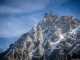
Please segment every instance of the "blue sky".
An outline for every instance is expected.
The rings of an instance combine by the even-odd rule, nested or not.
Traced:
[[[60,16],[64,15],[71,16],[71,15],[78,18],[79,20],[80,18],[80,0],[0,0],[0,52],[6,49],[9,45],[9,44],[14,43],[14,41],[18,40],[19,37],[23,34],[27,32],[36,24],[43,18],[45,13],[50,13],[51,10],[53,13],[54,14],[56,14]]]

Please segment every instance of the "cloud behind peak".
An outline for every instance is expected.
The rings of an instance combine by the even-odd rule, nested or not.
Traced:
[[[25,13],[32,12],[38,10],[44,9],[47,5],[49,2],[49,0],[8,0],[4,3],[6,4],[2,3],[4,4],[0,4],[0,13]]]

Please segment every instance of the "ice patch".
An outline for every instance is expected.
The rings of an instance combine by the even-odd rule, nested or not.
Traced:
[[[43,32],[48,29],[48,27],[43,30],[41,31]]]
[[[32,52],[32,53],[35,52],[36,52],[37,48],[37,46]]]
[[[46,21],[46,18],[44,18],[43,21]]]
[[[33,28],[36,32],[36,29],[37,25],[36,24]]]
[[[51,49],[50,54],[48,55],[50,55],[54,48],[55,50],[56,47],[59,43],[66,35],[67,33],[62,34],[60,29],[58,29],[60,38],[57,42],[50,42],[50,46],[51,45],[49,49]]]
[[[50,48],[51,50],[49,56],[53,50],[54,48],[55,50],[55,48],[61,40],[60,40],[56,42],[51,43],[53,42],[50,43],[51,47]]]
[[[64,38],[65,37],[67,33],[63,33],[62,35],[61,30],[62,29],[57,29],[59,32],[60,36],[60,40]]]
[[[64,36],[60,34],[60,39],[63,39],[64,37]]]
[[[37,49],[37,47],[34,49],[33,49],[31,53],[28,54],[31,56],[33,56],[33,53],[35,53]]]
[[[73,29],[72,28],[69,32],[69,34],[74,34],[74,36],[79,29],[80,28],[80,24],[77,28]]]

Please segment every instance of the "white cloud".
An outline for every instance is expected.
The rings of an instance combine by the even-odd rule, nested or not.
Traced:
[[[63,4],[62,3],[70,1],[71,0],[7,0],[5,4],[1,5],[0,3],[0,13],[12,13],[10,14],[17,13],[26,13],[33,12],[39,10],[45,9],[47,5],[51,3],[55,5],[52,6],[56,7],[61,5],[59,4]]]
[[[34,15],[26,16],[22,16],[18,18],[16,17],[2,18],[1,17],[0,26],[0,37],[6,37],[10,38],[15,37],[19,37],[23,34],[29,31],[37,22],[41,20],[40,15],[38,14],[32,14]]]
[[[61,8],[63,9],[59,9],[59,11],[57,11],[58,15],[63,16],[76,16],[73,12],[72,14],[72,9],[71,11],[69,7],[66,7],[66,9]]]
[[[59,4],[71,1],[69,0],[50,0],[50,2],[54,3],[57,4],[55,3]]]
[[[4,5],[0,5],[0,13],[24,13],[33,12],[34,11],[43,9],[48,5],[49,1],[50,0],[7,0],[5,4]]]
[[[7,6],[1,6],[0,9],[0,13],[20,13],[22,11],[18,8],[15,8]]]
[[[53,6],[56,8],[59,7],[62,3],[69,2],[71,0],[50,0],[50,3],[54,5]]]
[[[17,37],[21,35],[21,33],[25,32],[26,28],[24,29],[23,30],[21,22],[11,21],[8,20],[6,23],[6,21],[2,22],[0,30],[0,37]]]
[[[9,38],[14,37],[18,37],[22,34],[26,32],[31,28],[27,27],[24,27],[23,23],[22,25],[23,21],[21,24],[21,21],[17,20],[19,21],[12,20],[14,21],[11,21],[3,22],[1,27],[0,30],[0,37],[11,37]]]
[[[34,14],[30,15],[25,16],[27,15],[23,16],[21,14],[21,17],[15,17],[9,16],[8,18],[4,17],[3,19],[1,16],[0,20],[1,18],[0,23],[0,37],[7,37],[11,38],[14,37],[18,37],[22,34],[28,31],[32,28],[34,24],[38,23],[38,21],[39,21],[43,18],[41,17],[42,15],[43,14],[39,15],[39,12],[37,12],[37,14],[32,13]],[[37,10],[44,9],[50,2],[51,4],[51,1],[55,3],[56,2],[62,1],[61,2],[61,3],[67,0],[52,0],[54,1],[50,0],[23,0],[25,1],[21,0],[6,0],[8,1],[4,4],[6,5],[0,5],[0,13],[24,13],[32,12]],[[62,12],[65,13],[65,11],[61,11],[63,10],[59,11],[61,10],[57,11],[60,15]],[[15,15],[17,14],[13,14]]]

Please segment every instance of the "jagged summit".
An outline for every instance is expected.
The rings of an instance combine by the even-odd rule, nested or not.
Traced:
[[[68,17],[70,16],[66,16],[58,17],[60,16],[53,14],[52,12],[49,14],[46,13],[43,19],[28,32],[24,34],[13,44],[11,44],[9,48],[4,52],[0,55],[0,59],[3,60],[71,60],[69,59],[74,60],[74,59],[76,60],[80,58],[80,33],[79,35],[80,31],[80,20],[79,20],[76,18],[72,16]]]

